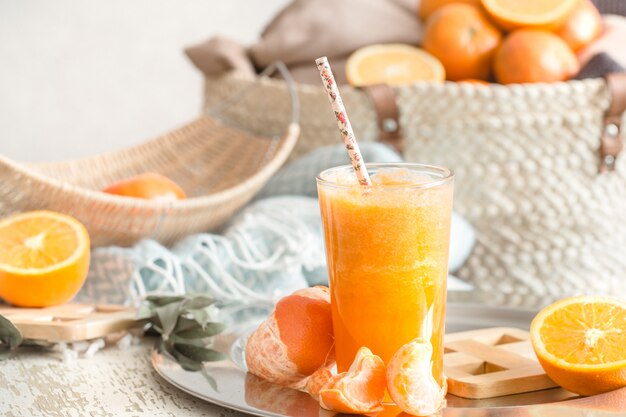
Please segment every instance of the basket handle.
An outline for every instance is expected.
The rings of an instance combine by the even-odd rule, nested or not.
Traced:
[[[259,82],[260,80],[268,78],[276,72],[280,73],[285,82],[291,103],[291,114],[290,125],[299,125],[300,115],[300,103],[295,81],[293,79],[290,72],[287,67],[283,62],[277,61],[266,67],[258,76],[255,84]],[[234,93],[228,98],[212,108],[210,114],[217,117],[227,108],[239,102],[252,88],[248,84],[247,86]]]
[[[624,145],[622,135],[622,117],[626,109],[626,73],[615,73],[609,74],[605,77],[611,97],[611,103],[604,117],[599,153],[600,158],[599,171],[601,173],[610,172],[615,170],[616,159],[623,149]]]
[[[377,123],[379,131],[378,140],[390,146],[397,151],[402,154],[404,150],[404,141],[400,121],[400,111],[397,103],[395,90],[387,84],[382,83],[360,87],[362,91],[364,91],[371,101],[377,116]]]

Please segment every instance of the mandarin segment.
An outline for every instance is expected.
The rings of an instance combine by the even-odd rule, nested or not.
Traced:
[[[309,376],[322,367],[332,367],[334,363],[334,344],[330,306],[330,298],[328,288],[319,286],[296,291],[291,295],[285,297],[278,302],[275,310],[248,338],[245,351],[246,362],[249,372],[274,383],[296,389],[305,389]]]
[[[604,297],[572,297],[557,302],[545,308],[536,316],[531,325],[531,341],[536,354],[542,366],[550,378],[567,390],[583,395],[594,395],[626,386],[626,301]]]
[[[375,355],[367,347],[361,347],[358,352],[349,370],[333,376],[322,388],[319,392],[319,399],[321,407],[329,410],[347,414],[360,413],[364,414],[383,411],[382,402],[384,398],[386,383],[385,366],[381,358]]]
[[[421,339],[415,339],[400,348],[387,364],[387,389],[394,402],[406,413],[418,416],[428,416],[439,413],[446,405],[445,397],[447,388],[444,376],[443,386],[439,385],[433,376],[432,363],[433,349],[430,343]]]

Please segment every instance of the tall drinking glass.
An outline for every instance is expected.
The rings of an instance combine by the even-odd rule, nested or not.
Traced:
[[[316,179],[324,228],[338,371],[347,371],[361,345],[368,347],[386,363],[401,346],[416,338],[431,342],[433,350],[433,376],[441,385],[443,372],[443,342],[450,227],[453,195],[453,173],[448,168],[408,163],[366,164],[373,183],[370,188],[358,185],[351,165],[324,170]]]

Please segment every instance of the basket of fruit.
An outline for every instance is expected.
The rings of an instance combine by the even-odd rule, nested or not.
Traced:
[[[626,73],[576,79],[593,42],[600,36],[608,36],[610,19],[604,20],[590,0],[569,0],[509,2],[498,0],[423,0],[418,14],[423,18],[421,45],[391,44],[365,45],[352,52],[345,62],[344,84],[339,86],[359,141],[384,141],[403,151],[407,161],[432,163],[451,167],[456,173],[455,207],[477,227],[477,248],[459,276],[511,304],[534,303],[536,296],[549,300],[582,289],[625,292],[626,258],[615,250],[626,246],[626,157],[620,154],[622,147],[620,127],[626,105]],[[327,97],[319,85],[301,83],[297,85],[302,104],[301,139],[292,153],[292,158],[338,139],[333,119],[328,117]],[[259,102],[279,108],[289,91],[281,80],[266,79],[258,89],[224,117],[238,122],[256,124],[253,111]],[[254,74],[229,70],[221,75],[206,75],[205,106],[210,109],[234,88],[257,82]],[[299,21],[303,32],[323,33],[323,18],[308,26]],[[286,123],[284,111],[275,111],[269,123]],[[316,43],[311,41],[311,71],[315,70]],[[279,15],[277,25],[286,25],[288,9]],[[295,65],[302,65],[302,51]]]
[[[0,156],[0,217],[18,212],[42,209],[62,212],[73,216],[86,226],[94,246],[114,244],[128,245],[142,238],[150,238],[169,243],[187,235],[217,229],[251,198],[280,167],[288,157],[299,136],[298,98],[294,90],[285,97],[286,118],[284,124],[276,124],[260,131],[249,126],[243,128],[234,123],[225,123],[219,115],[255,88],[254,83],[225,98],[209,114],[167,134],[134,147],[78,160],[44,163],[22,164]],[[260,121],[268,112],[258,107],[255,113]],[[289,76],[279,64],[278,70]],[[269,67],[268,73],[277,69]]]

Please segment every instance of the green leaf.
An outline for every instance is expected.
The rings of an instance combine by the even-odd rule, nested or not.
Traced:
[[[146,298],[147,301],[157,307],[161,307],[175,302],[179,302],[185,300],[185,296],[161,296],[151,295]]]
[[[206,338],[214,336],[220,333],[224,330],[226,326],[221,323],[213,323],[211,322],[203,327],[193,328],[183,330],[175,332],[176,336],[183,338],[193,339],[202,338]]]
[[[188,317],[181,317],[183,316],[179,317],[179,318],[173,333],[178,333],[182,331],[197,329],[201,329],[204,327],[194,319],[186,318]]]
[[[0,360],[6,359],[10,355],[11,350],[15,348],[21,344],[23,339],[21,334],[17,328],[7,319],[4,316],[0,315]]]
[[[204,376],[206,380],[213,389],[214,391],[219,392],[217,382],[207,371],[207,369],[203,369],[202,371],[202,375]]]
[[[203,309],[212,305],[215,303],[215,300],[205,296],[197,296],[187,301],[184,306],[185,310],[198,309]]]
[[[227,357],[222,353],[209,348],[191,345],[192,344],[180,343],[174,343],[175,350],[187,357],[191,359],[199,362],[212,361],[217,361],[225,359]]]
[[[162,336],[167,339],[175,327],[177,323],[179,317],[182,301],[170,303],[156,309],[156,312],[162,326]]]
[[[194,319],[197,322],[202,326],[203,326],[210,320],[210,316],[209,312],[205,309],[189,309],[191,310],[187,310],[187,313],[191,315]]]
[[[173,350],[172,354],[175,358],[179,365],[185,370],[190,371],[196,372],[202,370],[203,368],[202,362],[196,361],[191,359],[180,353],[175,350]]]

